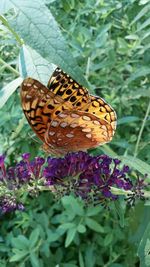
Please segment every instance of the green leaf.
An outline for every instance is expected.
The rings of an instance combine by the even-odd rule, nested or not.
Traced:
[[[0,5],[0,14],[4,14],[5,13],[10,9],[14,6],[13,5],[5,0],[1,0]]]
[[[139,207],[139,205],[135,207],[135,210],[133,214],[133,219],[132,217],[133,222],[135,225],[136,232],[135,233],[132,237],[130,237],[132,242],[138,244],[140,243],[140,241],[142,238],[144,234],[146,228],[150,221],[150,207],[146,206],[143,207],[143,206],[141,203]],[[138,226],[138,230],[137,228]]]
[[[49,4],[55,2],[57,0],[44,0],[44,3]]]
[[[36,244],[38,240],[39,236],[39,228],[36,228],[36,229],[31,232],[33,233],[31,233],[29,238],[30,244],[30,249],[34,247]]]
[[[101,47],[105,45],[106,43],[106,41],[108,37],[108,31],[109,31],[111,27],[111,23],[109,23],[105,25],[100,27],[99,29],[99,33],[96,38],[95,43],[96,47]]]
[[[61,266],[64,267],[79,267],[75,264],[71,263],[65,263]],[[58,266],[59,265],[55,266],[58,267]]]
[[[145,5],[147,6],[143,6],[145,7],[141,10],[140,11],[135,17],[130,24],[131,25],[132,25],[140,19],[149,12],[150,8],[150,5]]]
[[[101,206],[96,206],[94,207],[88,207],[87,210],[86,214],[89,218],[89,216],[93,216],[99,214],[103,209],[103,207]]]
[[[142,31],[143,29],[150,25],[150,18],[148,18],[148,19],[143,22],[145,23],[140,24],[140,25],[137,30],[136,32]]]
[[[68,207],[74,211],[74,213],[81,216],[84,215],[84,211],[83,208],[77,199],[70,195],[71,196],[66,196],[62,198],[62,202],[63,206],[67,209]]]
[[[13,253],[14,253],[16,254],[12,256],[9,260],[10,262],[14,262],[19,261],[24,258],[28,255],[28,252],[26,251],[21,251],[17,249],[13,249]]]
[[[138,255],[140,258],[140,266],[143,267],[149,267],[150,265],[150,223],[149,223],[146,228],[143,236],[140,242],[138,249]]]
[[[75,223],[65,223],[61,225],[57,228],[59,229],[63,229],[66,230],[71,229],[75,227]]]
[[[84,261],[81,251],[79,251],[79,267],[85,267],[84,262]]]
[[[111,149],[109,145],[105,144],[99,148],[103,153],[111,157],[117,157],[117,154]]]
[[[105,247],[109,246],[112,242],[113,238],[113,235],[110,231],[110,233],[106,235],[104,241],[104,245]]]
[[[27,45],[36,50],[42,57],[46,59],[51,63],[56,64],[69,74],[76,80],[87,87],[87,83],[82,74],[80,69],[77,64],[75,59],[73,58],[65,41],[54,18],[51,13],[45,5],[43,1],[33,0],[35,1],[25,0],[27,1],[21,0],[5,0],[14,5],[16,12],[16,16],[11,20],[9,22],[12,28],[17,32]]]
[[[33,251],[30,255],[30,259],[32,267],[40,267],[41,265],[38,257]]]
[[[100,233],[104,233],[104,231],[103,227],[94,220],[90,218],[86,218],[85,221],[86,225],[91,229],[95,231]]]
[[[77,231],[77,229],[75,228],[71,228],[73,229],[69,229],[67,232],[67,236],[65,242],[65,247],[68,247],[73,240]]]
[[[18,237],[14,238],[11,239],[11,242],[14,247],[19,249],[22,250],[28,250],[29,248],[29,241],[26,237],[22,235],[18,235]]]
[[[138,78],[142,77],[143,75],[144,77],[150,74],[150,68],[148,67],[142,66],[144,67],[141,67],[133,73],[130,77],[126,82],[128,84],[137,79]]]
[[[77,231],[80,233],[85,233],[86,232],[86,228],[83,224],[79,224],[77,228]]]
[[[140,120],[140,118],[136,116],[127,116],[125,117],[120,118],[122,119],[118,119],[117,124],[118,125],[126,124],[138,121]]]
[[[118,37],[118,41],[117,39],[118,45],[118,52],[122,54],[127,54],[128,50],[129,52],[129,47],[127,42],[122,38]]]
[[[122,156],[118,157],[123,161],[123,163],[133,168],[138,171],[142,174],[145,175],[145,174],[149,174],[150,172],[150,165],[149,165],[143,161],[137,158],[135,158],[131,156]]]
[[[28,76],[38,80],[42,83],[46,85],[48,84],[49,79],[56,67],[56,65],[52,64],[51,64],[39,54],[34,50],[27,46],[23,45],[20,52],[19,61],[19,69],[21,74],[24,78]]]
[[[64,9],[66,12],[70,12],[70,10],[74,8],[75,3],[74,0],[64,0],[62,1],[61,1]]]
[[[40,252],[46,256],[48,259],[50,257],[51,253],[49,248],[50,244],[47,238],[46,242],[43,242],[40,248]]]
[[[62,234],[59,233],[59,228],[57,232],[55,232],[49,229],[47,229],[48,241],[49,243],[53,242],[57,240],[59,240],[59,239]]]
[[[117,213],[119,217],[120,220],[119,221],[121,227],[124,227],[124,221],[125,207],[124,208],[121,204],[121,202],[117,201],[115,201],[114,205]]]
[[[85,266],[88,267],[94,267],[95,265],[96,258],[95,256],[95,252],[94,243],[90,243],[92,244],[86,246],[85,253]],[[101,266],[103,266],[102,264]]]
[[[20,85],[21,84],[23,79],[20,77],[19,77],[8,84],[0,90],[0,108],[2,108],[9,98]]]
[[[150,1],[148,0],[140,0],[139,3],[139,5],[144,5],[148,3]]]

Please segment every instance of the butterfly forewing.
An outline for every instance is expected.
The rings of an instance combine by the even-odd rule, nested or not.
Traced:
[[[72,106],[72,108],[75,108],[80,110],[83,106],[89,102],[89,94],[87,89],[83,87],[74,80],[67,74],[60,69],[58,67],[54,72],[48,83],[48,88],[57,95],[61,96],[64,100],[64,101],[69,102]]]
[[[93,96],[88,93],[87,89],[83,87],[74,80],[67,74],[60,69],[58,67],[54,72],[52,76],[49,81],[48,86],[55,94],[59,94],[66,101],[68,101],[71,105],[72,103],[72,108],[76,110],[83,110],[89,113],[91,113],[101,118],[106,120],[112,124],[112,127],[114,131],[116,127],[116,115],[113,109],[101,98],[97,96]]]
[[[47,128],[47,124],[53,119],[57,116],[57,114],[63,110],[67,109],[71,109],[70,108],[69,104],[65,104],[63,99],[58,96],[57,96],[46,87],[38,81],[34,79],[30,78],[28,78],[23,81],[21,89],[21,97],[22,107],[26,117],[33,130],[34,130],[40,139],[45,142],[44,135]]]

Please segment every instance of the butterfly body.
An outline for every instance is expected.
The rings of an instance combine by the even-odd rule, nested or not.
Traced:
[[[76,82],[68,75],[58,68],[57,68],[50,79],[47,87],[36,80],[31,78],[27,78],[23,81],[21,89],[21,100],[24,113],[29,123],[34,131],[43,143],[44,150],[53,154],[65,154],[71,151],[87,150],[87,149],[101,145],[110,141],[111,140],[116,128],[116,114],[112,107],[106,103],[103,99],[97,96],[93,96],[89,94],[87,89],[83,87]]]

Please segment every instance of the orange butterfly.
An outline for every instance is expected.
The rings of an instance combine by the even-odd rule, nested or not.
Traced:
[[[75,81],[68,75],[60,69],[56,68],[49,81],[47,87],[46,87],[38,81],[32,78],[26,78],[23,82],[21,88],[21,100],[24,113],[31,127],[44,144],[43,147],[47,152],[58,155],[73,151],[86,150],[103,144],[109,142],[114,134],[116,127],[116,114],[112,107],[106,103],[103,99],[97,96],[90,95],[87,89],[83,87]]]

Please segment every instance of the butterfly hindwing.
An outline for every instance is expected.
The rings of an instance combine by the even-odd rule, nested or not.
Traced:
[[[112,130],[111,124],[104,120],[98,118],[94,115],[83,111],[67,110],[58,115],[57,118],[49,123],[45,136],[45,140],[47,144],[51,144],[51,147],[56,148],[60,148],[66,152],[66,153],[70,151],[86,150],[90,148],[98,146],[99,144],[103,144],[111,140],[112,136],[111,134]]]

